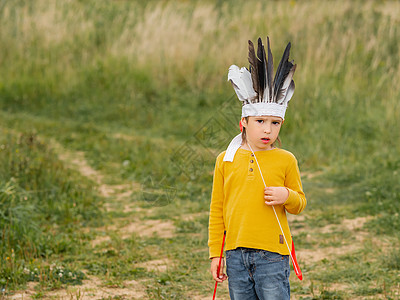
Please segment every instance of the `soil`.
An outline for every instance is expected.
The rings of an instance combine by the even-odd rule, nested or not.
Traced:
[[[141,283],[134,280],[130,281],[126,281],[123,283],[123,287],[113,286],[106,286],[97,278],[93,276],[86,276],[90,279],[84,281],[82,285],[78,286],[67,286],[66,289],[62,289],[48,292],[46,294],[42,299],[82,299],[105,299],[119,297],[118,299],[145,299],[146,293],[145,289]],[[36,283],[29,282],[27,289],[9,297],[9,299],[31,299],[36,294],[35,287]]]

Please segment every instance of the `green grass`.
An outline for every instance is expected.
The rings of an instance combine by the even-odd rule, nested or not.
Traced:
[[[83,232],[76,231],[82,226],[101,224],[100,198],[91,190],[91,182],[66,168],[59,160],[51,148],[42,141],[34,134],[25,134],[17,135],[2,129],[0,165],[1,171],[0,195],[1,223],[1,241],[0,247],[1,269],[1,287],[13,289],[30,280],[38,280],[41,275],[33,270],[42,265],[35,263],[36,259],[46,259],[53,256],[61,256],[67,253],[76,253],[80,243],[88,239]],[[47,269],[45,277],[49,277],[48,281],[54,281],[52,274]],[[58,278],[58,282],[67,283],[74,281],[63,278]]]
[[[397,2],[359,1],[324,2],[318,1],[269,1],[261,4],[255,1],[68,1],[21,1],[0,2],[0,189],[0,288],[9,293],[22,288],[31,280],[38,281],[35,298],[41,298],[50,290],[81,283],[84,273],[101,279],[104,286],[124,287],[131,280],[139,281],[149,299],[178,299],[211,294],[213,285],[207,270],[207,216],[215,158],[237,132],[240,106],[226,77],[229,65],[247,66],[247,40],[270,36],[276,63],[287,41],[293,42],[291,56],[298,65],[295,76],[296,92],[290,104],[281,133],[284,148],[293,152],[299,161],[308,202],[304,218],[292,222],[297,248],[316,251],[337,250],[337,254],[318,261],[300,261],[306,280],[301,283],[292,278],[292,293],[299,299],[351,299],[355,297],[378,297],[392,299],[398,297],[399,256],[400,162],[399,44],[400,34]],[[174,226],[172,237],[130,235],[122,239],[124,226],[133,222],[144,223],[149,220],[171,221]],[[101,182],[86,177],[59,156],[64,151],[80,153],[93,170],[102,175]],[[136,266],[162,257],[174,262],[164,271],[160,272]],[[324,226],[340,226],[343,220],[368,217],[361,227],[354,230],[340,227],[322,232]],[[102,184],[114,187],[124,185],[124,192],[133,189],[132,194],[119,198],[118,191],[104,198],[99,191]],[[72,277],[58,277],[49,269],[52,264],[71,271]],[[92,242],[101,237],[110,237],[94,247]],[[354,242],[358,247],[342,254]],[[113,209],[107,212],[104,202]],[[221,298],[227,290],[220,288]],[[134,209],[126,211],[124,205]]]

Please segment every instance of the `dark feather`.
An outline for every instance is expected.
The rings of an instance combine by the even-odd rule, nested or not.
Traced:
[[[278,67],[274,80],[274,102],[278,99],[282,92],[281,89],[284,81],[289,73],[293,67],[293,63],[288,61],[290,51],[291,43],[289,42],[284,52],[281,60]]]
[[[273,91],[273,74],[274,70],[273,63],[273,58],[270,46],[269,36],[268,38],[267,36],[268,57],[267,74],[267,87],[269,90],[269,99],[266,100],[269,102],[271,100]]]
[[[258,41],[258,46],[257,53],[258,59],[257,61],[258,65],[259,85],[260,90],[259,95],[259,101],[262,102],[266,85],[266,59],[264,46],[263,46],[261,38],[259,38]]]
[[[290,84],[288,89],[287,90],[285,97],[282,102],[286,103],[286,106],[288,102],[289,102],[293,95],[295,88],[295,84],[293,80],[292,80]]]
[[[285,101],[286,97],[287,96],[290,89],[293,88],[294,90],[294,82],[292,79],[297,65],[293,65],[293,63],[294,62],[290,62],[292,65],[292,66],[287,76],[282,80],[282,84],[280,86],[275,99],[275,102],[280,104],[281,103]],[[288,101],[289,101],[291,96],[290,96]]]
[[[248,42],[249,44],[249,50],[248,59],[250,66],[250,71],[253,84],[254,91],[259,95],[260,90],[260,86],[258,74],[259,73],[258,68],[258,66],[257,57],[256,57],[253,43],[249,40]]]
[[[249,51],[248,58],[250,65],[250,76],[255,93],[250,102],[274,102],[280,104],[286,101],[289,101],[294,92],[294,83],[292,79],[296,68],[292,61],[288,62],[291,47],[291,43],[288,43],[279,64],[274,79],[273,76],[274,70],[272,53],[271,51],[269,37],[267,37],[268,55],[268,61],[267,59],[264,46],[260,37],[258,40],[257,54],[255,51],[254,45],[249,39]]]

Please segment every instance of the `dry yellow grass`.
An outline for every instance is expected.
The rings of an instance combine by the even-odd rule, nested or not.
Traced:
[[[318,78],[329,72],[335,75],[346,69],[343,80],[348,81],[360,76],[359,68],[350,66],[358,63],[349,59],[349,52],[354,54],[350,58],[356,60],[357,53],[371,55],[369,69],[375,70],[381,67],[396,65],[396,68],[389,68],[380,81],[376,82],[378,88],[390,81],[395,89],[394,93],[398,91],[396,82],[400,75],[399,64],[392,64],[397,58],[386,54],[382,48],[382,41],[395,38],[400,17],[395,12],[400,10],[400,3],[388,1],[380,4],[372,1],[357,4],[347,1],[339,2],[327,1],[309,1],[305,3],[281,1],[262,4],[258,2],[246,1],[239,7],[228,2],[218,7],[212,2],[199,2],[195,6],[190,2],[180,2],[174,1],[149,3],[144,9],[134,3],[124,8],[124,2],[114,4],[117,10],[125,10],[120,14],[113,14],[104,9],[104,3],[92,2],[93,10],[105,10],[102,18],[89,18],[90,13],[77,1],[54,1],[42,0],[26,6],[17,8],[5,5],[2,18],[15,21],[18,38],[16,44],[17,51],[25,54],[30,51],[25,48],[35,40],[50,51],[64,51],[57,48],[64,46],[70,47],[71,43],[80,43],[82,60],[92,60],[93,56],[85,53],[86,46],[93,44],[100,34],[104,44],[102,58],[124,56],[138,67],[149,69],[155,78],[167,83],[177,77],[187,84],[196,88],[221,84],[221,74],[225,73],[230,64],[247,65],[246,54],[246,40],[270,36],[273,52],[280,53],[288,41],[292,41],[296,46],[293,51],[293,58],[302,60],[297,72],[297,80],[304,78]],[[72,59],[71,54],[65,52],[57,61],[65,68]],[[377,24],[373,15],[380,12],[387,17]],[[357,23],[357,18],[362,18],[362,26]],[[37,59],[35,53],[31,53],[31,59]],[[43,57],[44,62],[51,58]]]

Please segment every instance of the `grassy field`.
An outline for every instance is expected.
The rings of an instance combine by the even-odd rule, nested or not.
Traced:
[[[393,1],[164,1],[22,1],[2,0],[0,8],[0,299],[210,299],[214,287],[208,268],[207,228],[213,168],[216,156],[238,132],[240,106],[227,79],[229,65],[247,66],[247,40],[269,36],[276,62],[288,41],[292,42],[291,56],[298,65],[295,76],[296,88],[281,133],[282,147],[294,153],[299,161],[308,206],[303,214],[290,218],[304,279],[302,283],[291,273],[292,299],[400,299],[400,85],[400,3]],[[217,292],[220,299],[227,299],[227,284],[222,284]]]

